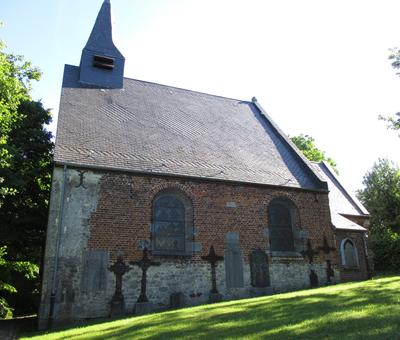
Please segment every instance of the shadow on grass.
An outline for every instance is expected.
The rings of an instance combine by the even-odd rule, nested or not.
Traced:
[[[79,333],[61,335],[63,339],[82,338],[101,339],[128,339],[139,338],[143,339],[210,338],[269,338],[288,339],[333,338],[392,339],[400,338],[400,297],[398,292],[400,288],[400,277],[391,278],[351,285],[341,285],[303,292],[230,302],[216,305],[211,305],[190,309],[177,310],[128,320],[118,320],[118,324],[110,323],[108,328],[106,323],[100,328],[82,328]]]

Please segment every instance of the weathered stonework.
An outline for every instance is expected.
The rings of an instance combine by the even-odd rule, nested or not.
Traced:
[[[68,168],[58,261],[54,310],[54,320],[56,324],[91,318],[108,317],[110,313],[110,304],[115,288],[115,275],[107,269],[122,252],[125,262],[141,260],[143,245],[151,244],[152,204],[154,198],[162,189],[178,189],[190,199],[193,209],[193,250],[189,256],[165,256],[150,254],[151,259],[162,264],[157,267],[149,267],[147,274],[147,295],[156,310],[169,308],[171,294],[182,293],[186,305],[195,305],[208,302],[211,288],[211,265],[202,259],[213,245],[218,255],[225,256],[227,235],[237,235],[243,266],[243,287],[227,288],[225,261],[218,262],[216,270],[217,289],[225,300],[254,296],[255,289],[251,285],[251,279],[249,258],[252,251],[258,248],[267,253],[271,288],[267,291],[280,292],[310,287],[309,273],[312,268],[318,276],[320,284],[325,284],[326,264],[324,254],[319,252],[311,265],[300,253],[306,246],[307,239],[311,240],[314,248],[322,247],[324,235],[334,245],[334,235],[330,220],[328,193],[263,186],[161,177],[154,177],[124,173],[95,171],[89,170],[82,175],[75,169]],[[53,278],[63,178],[63,169],[57,166],[54,171],[47,238],[41,305],[39,319],[41,328],[46,327],[50,311],[51,282]],[[273,253],[269,250],[268,205],[273,199],[278,197],[290,199],[297,208],[297,216],[294,227],[295,252]],[[122,290],[127,314],[132,313],[140,292],[141,271],[136,265],[123,276]],[[332,264],[335,274],[334,283],[344,279],[339,273],[340,265],[338,251],[331,253]],[[360,273],[365,276],[365,267],[360,266]],[[361,252],[358,257],[365,262]]]

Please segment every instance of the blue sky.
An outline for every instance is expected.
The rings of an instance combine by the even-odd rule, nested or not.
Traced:
[[[318,146],[337,161],[343,182],[353,190],[361,188],[362,177],[378,158],[386,157],[400,163],[400,140],[394,132],[386,130],[385,124],[377,120],[378,114],[392,114],[400,110],[400,79],[391,68],[388,59],[388,48],[400,45],[400,5],[398,1],[288,0],[112,0],[114,31],[114,40],[126,59],[125,76],[246,100],[255,96],[280,127],[289,135],[304,133],[315,137]],[[42,100],[46,107],[52,108],[55,120],[50,129],[55,130],[64,63],[78,65],[82,49],[88,38],[102,0],[16,0],[10,1],[2,0],[0,19],[5,25],[0,30],[0,38],[6,42],[9,51],[23,55],[43,71],[42,81],[34,85],[34,98]]]

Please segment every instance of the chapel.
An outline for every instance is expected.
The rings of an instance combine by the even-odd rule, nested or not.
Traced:
[[[371,270],[367,245],[368,212],[340,183],[337,177],[327,164],[309,162],[274,122],[256,99],[244,100],[223,97],[124,77],[124,56],[113,43],[110,0],[104,0],[87,43],[83,49],[79,66],[65,65],[58,121],[39,317],[39,328],[90,319],[129,314],[135,314],[313,287],[346,281],[367,279]]]

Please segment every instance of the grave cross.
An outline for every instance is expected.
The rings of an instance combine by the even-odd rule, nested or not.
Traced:
[[[322,250],[327,256],[331,251],[335,251],[337,249],[333,247],[331,247],[329,246],[326,236],[324,236],[323,244],[324,245],[320,247],[317,249]]]
[[[209,254],[206,256],[202,256],[201,258],[206,261],[210,263],[211,267],[211,272],[212,288],[210,292],[210,293],[214,294],[218,294],[218,292],[216,282],[216,271],[215,271],[217,264],[218,261],[222,261],[224,259],[223,257],[216,254],[213,246],[211,246],[210,249]]]
[[[129,271],[130,267],[124,263],[122,256],[118,256],[117,260],[113,265],[109,267],[109,270],[115,274],[116,280],[115,291],[113,299],[118,300],[119,300],[123,299],[122,290],[122,279],[123,275]]]
[[[307,244],[307,250],[301,252],[302,255],[309,258],[308,259],[310,264],[313,263],[314,255],[318,254],[320,252],[313,250],[311,243],[311,241],[312,240],[308,239]]]
[[[331,278],[334,277],[334,272],[332,268],[330,258],[329,260],[329,255],[331,251],[335,251],[337,249],[329,246],[326,236],[324,236],[323,244],[324,245],[318,248],[324,252],[327,266],[326,271],[327,279],[327,283],[331,283]]]
[[[141,290],[140,295],[137,301],[138,303],[147,302],[148,302],[148,299],[146,295],[147,277],[147,270],[152,266],[160,266],[160,263],[151,261],[148,256],[148,251],[146,246],[143,250],[143,256],[141,260],[139,261],[134,261],[129,263],[132,265],[137,265],[142,271],[141,286]]]

